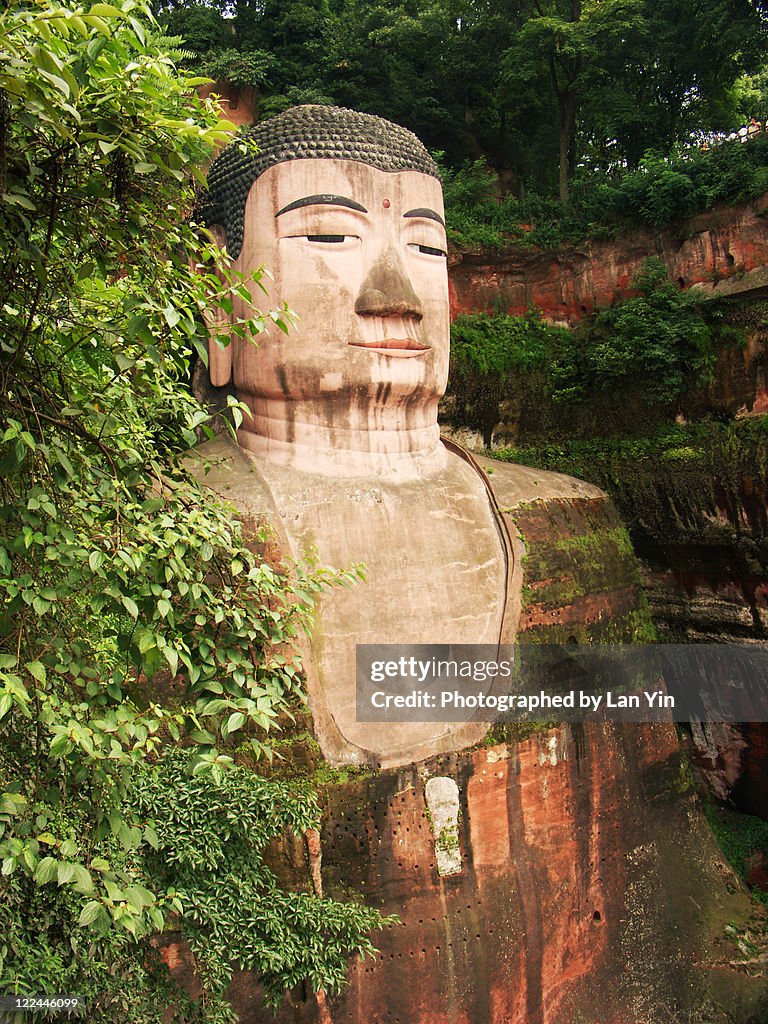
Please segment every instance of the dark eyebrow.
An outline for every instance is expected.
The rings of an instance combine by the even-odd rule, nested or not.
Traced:
[[[445,227],[445,222],[441,216],[433,210],[425,208],[418,208],[408,211],[403,215],[405,218],[418,217],[434,220],[444,227]]]
[[[364,213],[368,213],[367,209],[355,201],[341,196],[329,194],[319,194],[302,198],[294,201],[284,207],[275,214],[275,218],[290,211],[312,205],[327,205],[340,206]]]

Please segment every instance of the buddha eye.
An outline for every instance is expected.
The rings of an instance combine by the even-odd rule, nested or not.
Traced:
[[[417,248],[420,253],[430,256],[439,257],[446,257],[447,253],[443,249],[421,244],[417,244],[413,247]]]
[[[341,235],[306,235],[307,240],[311,242],[328,243],[343,243],[347,236]]]

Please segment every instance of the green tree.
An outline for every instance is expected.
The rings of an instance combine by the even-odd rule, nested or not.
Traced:
[[[186,4],[173,3],[167,6],[163,13],[163,21],[169,33],[175,36],[183,36],[185,49],[197,55],[207,55],[218,50],[227,48],[232,46],[235,34],[231,19],[226,19],[221,11],[207,3],[195,3]]]
[[[634,0],[554,0],[550,2],[534,0],[534,8],[503,58],[503,74],[508,87],[523,81],[546,81],[556,101],[558,134],[558,189],[562,204],[568,203],[569,180],[573,175],[577,161],[576,136],[580,111],[584,103],[587,83],[594,82],[601,73],[608,51],[624,43],[639,31],[639,1]]]
[[[215,302],[230,310],[233,291],[248,298],[261,281],[229,273],[225,255],[186,221],[202,164],[228,135],[211,107],[194,100],[195,78],[178,74],[144,0],[86,4],[32,0],[0,13],[0,248],[0,532],[0,967],[3,989],[25,993],[68,991],[86,995],[94,1022],[156,1022],[162,1006],[174,1002],[180,1020],[230,1021],[225,993],[233,962],[260,971],[270,1001],[300,978],[332,991],[342,983],[346,955],[371,951],[368,933],[379,919],[374,911],[305,894],[283,894],[261,860],[263,845],[286,826],[301,830],[318,822],[312,794],[259,780],[234,764],[234,744],[248,744],[252,756],[266,754],[265,734],[300,696],[299,659],[291,650],[310,617],[313,594],[334,582],[352,582],[354,572],[333,575],[305,565],[274,567],[257,554],[263,533],[245,544],[235,516],[190,475],[186,452],[208,421],[187,385],[190,350],[207,359],[200,308]],[[194,1006],[171,992],[149,937],[172,925],[187,936],[203,969],[205,996]],[[284,309],[234,323],[223,340],[259,333],[268,317],[287,330]],[[185,814],[197,827],[184,834]]]
[[[739,107],[739,92],[735,85],[741,76],[757,72],[765,63],[767,20],[759,5],[745,0],[646,0],[642,4],[642,31],[633,37],[631,45],[614,48],[605,56],[605,78],[588,95],[583,118],[583,150],[612,142],[612,159],[623,158],[633,169],[650,149],[669,154],[678,143],[687,143],[695,133],[734,129],[745,123]]]
[[[414,130],[430,148],[443,151],[451,168],[482,158],[497,176],[497,195],[559,192],[562,200],[569,198],[574,177],[582,165],[618,174],[627,166],[634,170],[650,149],[667,156],[702,131],[733,127],[759,107],[760,73],[765,66],[767,11],[764,0],[528,0],[523,5],[509,0],[288,0],[212,0],[208,3],[162,0],[172,30],[187,39],[205,73],[231,73],[238,81],[259,86],[265,117],[295,102],[334,102],[387,117]],[[201,29],[214,11],[231,38],[222,52],[200,46]]]

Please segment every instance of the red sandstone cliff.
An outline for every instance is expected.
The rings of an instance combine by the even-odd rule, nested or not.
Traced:
[[[516,745],[504,744],[440,758],[325,790],[327,813],[322,839],[324,884],[327,892],[340,896],[353,887],[384,912],[398,914],[402,923],[378,936],[378,957],[351,965],[349,988],[321,1012],[310,993],[295,991],[285,998],[276,1020],[281,1024],[343,1024],[574,1024],[656,1024],[703,1019],[723,1021],[723,997],[734,1020],[746,1020],[760,998],[761,983],[728,967],[735,954],[725,941],[720,951],[714,947],[727,922],[746,913],[746,897],[725,893],[731,875],[690,797],[680,798],[678,744],[673,727],[560,727]],[[458,842],[462,859],[461,874],[439,878],[423,786],[429,775],[448,775],[458,781],[461,801]],[[241,1024],[267,1024],[273,1019],[259,1004],[256,980],[241,974],[232,993]]]
[[[601,306],[611,306],[617,298],[631,296],[631,279],[648,256],[658,257],[668,266],[670,277],[683,287],[704,284],[710,288],[718,282],[743,279],[744,274],[768,268],[768,227],[763,213],[768,210],[768,193],[756,201],[742,205],[720,207],[695,216],[671,228],[655,233],[640,229],[614,241],[595,241],[551,251],[532,250],[517,246],[498,256],[475,252],[454,252],[450,258],[449,282],[453,315],[476,311],[522,314],[532,307],[540,308],[548,319],[572,323]]]

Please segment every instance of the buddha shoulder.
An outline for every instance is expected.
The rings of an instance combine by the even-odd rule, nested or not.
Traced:
[[[207,441],[188,453],[187,465],[195,477],[221,497],[235,505],[242,518],[258,522],[270,519],[274,510],[272,496],[256,461],[251,457],[228,435],[222,434],[211,441]]]
[[[498,505],[505,511],[512,511],[533,502],[596,500],[606,500],[606,494],[595,485],[561,473],[498,461],[476,455],[475,460],[485,475]]]

